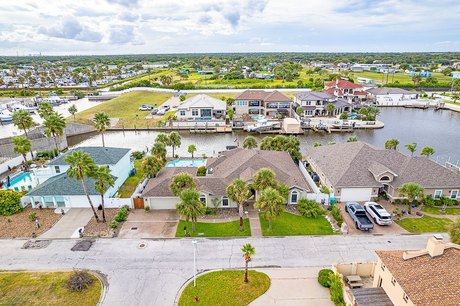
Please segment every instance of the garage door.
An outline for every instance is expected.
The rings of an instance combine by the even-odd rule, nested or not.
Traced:
[[[176,209],[176,205],[179,201],[179,198],[175,197],[167,197],[163,198],[149,198],[148,204],[149,202],[150,209]]]
[[[371,200],[372,188],[342,188],[341,193],[340,201],[344,202],[349,201],[367,201]]]

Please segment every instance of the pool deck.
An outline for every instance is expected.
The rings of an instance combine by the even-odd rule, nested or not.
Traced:
[[[177,159],[169,161],[166,163],[166,167],[193,167],[197,168],[201,166],[206,166],[206,159],[190,159],[180,158],[182,159]]]

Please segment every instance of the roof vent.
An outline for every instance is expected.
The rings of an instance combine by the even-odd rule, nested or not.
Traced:
[[[445,247],[444,240],[443,242],[443,237],[440,235],[433,235],[433,237],[429,237],[427,245],[426,250],[431,257],[435,257],[438,256],[443,255]]]

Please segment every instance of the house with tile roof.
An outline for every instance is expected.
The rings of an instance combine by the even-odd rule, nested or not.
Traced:
[[[368,93],[365,91],[363,86],[349,81],[344,79],[337,79],[334,81],[324,82],[324,91],[335,96],[339,98],[343,98],[347,100],[351,103],[353,102],[356,103],[362,102],[367,100]]]
[[[378,196],[379,192],[385,192],[391,200],[400,199],[399,189],[404,183],[413,182],[423,186],[425,195],[438,199],[443,196],[453,199],[460,199],[460,175],[440,165],[426,157],[411,157],[394,150],[381,149],[360,141],[356,142],[337,144],[330,146],[323,146],[307,149],[307,161],[310,166],[318,175],[322,184],[327,187],[333,192],[336,199],[343,202],[348,201],[368,201]]]
[[[281,114],[287,116],[291,116],[292,99],[291,99],[278,91],[250,90],[246,90],[235,97],[235,101],[233,107],[235,114],[240,116],[245,114],[254,115],[261,115],[271,117]]]
[[[213,202],[217,200],[220,208],[226,208],[237,207],[237,203],[232,202],[226,195],[226,189],[233,179],[239,178],[250,183],[255,173],[262,168],[268,168],[274,171],[278,181],[287,185],[290,189],[288,204],[296,204],[300,198],[304,197],[311,192],[305,177],[287,152],[280,151],[249,150],[238,148],[231,150],[221,152],[219,156],[207,159],[206,164],[207,171],[206,176],[197,176],[197,167],[166,167],[161,170],[156,177],[149,180],[141,195],[146,205],[153,209],[175,209],[179,199],[172,194],[169,189],[169,185],[176,174],[184,172],[192,175],[196,183],[201,194],[200,199],[208,207],[214,207]]]
[[[64,158],[75,151],[82,151],[90,155],[97,166],[108,166],[115,181],[114,186],[108,189],[104,196],[107,199],[114,197],[123,183],[127,179],[134,168],[134,164],[130,156],[130,149],[109,147],[80,147],[68,151],[48,163],[46,167],[33,169],[38,185],[23,197],[23,204],[30,204],[34,208],[40,206],[44,208],[73,207],[89,207],[81,182],[73,178],[69,178],[65,172],[71,167]],[[85,180],[89,195],[96,206],[101,202],[100,195],[94,187],[95,180],[91,178],[86,178]]]
[[[306,117],[323,116],[327,115],[326,105],[333,104],[335,108],[333,114],[335,116],[339,115],[346,111],[349,112],[353,109],[353,105],[345,99],[337,97],[331,94],[326,92],[307,91],[305,92],[299,92],[294,95],[294,108],[302,107],[304,111],[302,117]]]

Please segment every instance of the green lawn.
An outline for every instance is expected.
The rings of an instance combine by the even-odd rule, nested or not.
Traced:
[[[133,176],[128,177],[120,188],[118,192],[120,198],[126,198],[131,197],[137,186],[144,175],[144,173],[142,170],[142,160],[134,160],[134,166],[136,170],[136,174]]]
[[[378,83],[386,83],[387,79],[387,74],[378,73],[378,72],[366,71],[362,72],[350,73],[354,78],[361,77],[373,79]],[[412,77],[406,73],[402,72],[400,73],[395,73],[393,79],[393,74],[388,74],[388,83],[397,82],[402,83],[413,84]],[[452,78],[451,76],[446,76],[441,73],[432,73],[432,77],[441,82],[450,82]]]
[[[158,106],[168,100],[172,95],[168,93],[160,93],[144,91],[133,91],[135,92],[130,92],[108,101],[102,102],[91,108],[76,114],[77,121],[84,123],[90,123],[96,112],[105,112],[112,118],[117,118],[121,119],[117,123],[116,127],[134,128],[134,126],[141,128],[149,126],[152,127],[158,124],[159,119],[144,119],[150,113],[146,111],[139,111],[138,109],[141,105],[146,104],[154,105]]]
[[[405,229],[410,232],[415,232],[419,233],[424,232],[446,232],[448,227],[452,222],[451,220],[444,218],[436,218],[428,216],[424,216],[420,218],[407,218],[400,220],[394,221],[399,225]]]
[[[264,218],[262,214],[259,215],[263,234],[265,236],[279,236],[302,235],[324,235],[333,234],[332,228],[328,221],[324,217],[312,218],[308,218],[287,212],[284,212],[272,222],[272,231],[269,231],[268,226],[268,221]]]
[[[83,306],[88,306],[97,305],[100,297],[102,288],[101,283],[96,277],[92,285],[87,289],[81,292],[73,292],[67,289],[67,281],[72,272],[17,272],[0,272],[0,305],[26,305],[30,306],[34,305],[38,306],[45,305],[52,306],[50,305]]]
[[[439,207],[427,207],[425,205],[422,209],[423,212],[440,215],[460,215],[460,208],[456,208],[448,207],[445,212],[440,212],[441,208]]]
[[[248,275],[249,283],[244,283],[244,271],[238,270],[232,270],[230,271],[221,271],[211,272],[198,277],[196,281],[196,287],[193,286],[193,281],[189,283],[182,293],[178,305],[183,306],[193,305],[212,306],[220,305],[233,306],[247,305],[266,292],[270,286],[270,279],[266,274],[250,270]],[[199,300],[197,303],[195,300],[196,296]]]
[[[245,218],[244,223],[244,230],[242,231],[239,230],[239,220],[230,222],[218,223],[211,223],[197,222],[196,227],[196,232],[191,235],[194,237],[213,237],[236,236],[250,236],[251,234],[249,220]],[[185,237],[184,226],[186,226],[188,232],[191,232],[192,227],[191,222],[187,222],[181,219],[178,225],[176,233],[176,237]],[[202,233],[202,235],[198,235]]]

